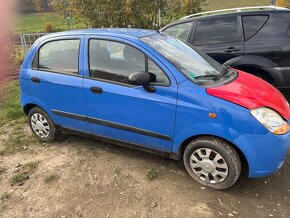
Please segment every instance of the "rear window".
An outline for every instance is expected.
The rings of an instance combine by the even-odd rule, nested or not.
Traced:
[[[194,37],[194,44],[197,45],[213,44],[220,43],[224,43],[236,41],[237,35],[237,18],[235,17],[230,17],[226,18],[221,18],[205,20],[198,21]]]
[[[192,24],[192,22],[188,22],[190,23],[184,23],[175,25],[166,29],[165,31],[164,29],[164,32],[176,37],[185,41],[187,40]]]
[[[243,22],[244,32],[245,40],[247,40],[254,36],[260,29],[264,26],[268,19],[269,18],[268,15],[259,15],[257,16],[243,16],[242,18]]]
[[[52,41],[45,44],[40,48],[38,55],[38,67],[37,65],[38,70],[48,71],[61,73],[72,74],[78,74],[78,60],[80,39],[66,39],[62,40]]]

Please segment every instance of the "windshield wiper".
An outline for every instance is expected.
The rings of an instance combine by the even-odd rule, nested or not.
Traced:
[[[194,76],[193,79],[199,79],[202,78],[200,79],[205,78],[219,78],[219,75],[201,75],[199,76]]]

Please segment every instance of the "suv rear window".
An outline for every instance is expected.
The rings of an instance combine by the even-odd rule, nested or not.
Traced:
[[[257,15],[253,16],[243,16],[242,18],[243,22],[244,32],[245,40],[247,40],[254,36],[264,25],[267,21],[269,17],[268,15]]]
[[[203,45],[208,44],[223,43],[236,41],[237,33],[237,18],[235,17],[229,17],[225,18],[221,18],[205,20],[198,21],[196,29],[194,36],[194,45]]]

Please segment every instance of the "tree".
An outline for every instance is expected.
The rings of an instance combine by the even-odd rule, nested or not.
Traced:
[[[278,6],[290,8],[290,0],[276,0],[276,1],[275,5]]]
[[[151,1],[143,0],[52,0],[51,4],[56,11],[63,17],[66,18],[70,13],[76,21],[84,23],[88,27],[124,27],[153,28],[159,28],[158,24],[162,17],[162,25],[165,25],[173,20],[189,14],[201,11],[206,1],[207,0],[149,0]]]

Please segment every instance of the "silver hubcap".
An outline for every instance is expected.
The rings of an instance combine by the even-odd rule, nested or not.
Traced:
[[[32,115],[31,120],[31,125],[33,129],[37,136],[41,137],[42,138],[46,138],[48,137],[50,132],[50,128],[48,122],[45,117],[38,113],[36,113]]]
[[[195,174],[197,176],[202,180],[208,183],[213,183],[215,184],[223,182],[227,177],[228,175],[228,166],[225,160],[220,154],[215,151],[208,148],[201,148],[196,150],[191,154],[190,159],[190,165],[192,170]]]

